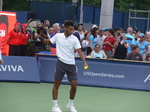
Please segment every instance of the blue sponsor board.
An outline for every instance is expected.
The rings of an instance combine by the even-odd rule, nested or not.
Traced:
[[[3,56],[4,63],[0,65],[0,81],[19,81],[36,82],[40,82],[39,72],[38,69],[36,59],[35,57],[28,57],[12,56]]]
[[[86,59],[89,66],[89,68],[88,70],[84,70],[83,67],[83,63],[81,59],[80,58],[76,58],[76,62],[78,74],[78,85],[96,86],[109,87],[116,88],[129,89],[146,90],[150,90],[150,68],[149,70],[150,63],[131,62],[123,61],[112,60],[94,59]],[[44,56],[38,55],[38,64],[40,76],[42,82],[53,82],[54,80],[54,75],[57,58],[56,56]],[[69,83],[66,76],[63,79],[62,83]]]

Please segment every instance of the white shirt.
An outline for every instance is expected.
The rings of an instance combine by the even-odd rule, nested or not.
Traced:
[[[89,41],[85,40],[83,40],[82,43],[82,47],[84,48],[88,47],[89,43]]]
[[[55,44],[53,43],[55,43],[57,47],[56,48],[56,53],[59,60],[67,64],[73,64],[74,66],[75,62],[74,53],[74,49],[78,49],[81,48],[80,42],[79,41],[77,37],[73,35],[71,35],[68,37],[65,36],[64,33],[58,33],[50,39],[51,43]]]
[[[99,44],[102,49],[103,45],[102,46],[104,39],[107,37],[103,35],[101,38],[98,34],[97,39],[97,44]]]
[[[80,36],[80,40],[83,40],[84,38],[84,32],[81,33],[83,34],[79,34]]]

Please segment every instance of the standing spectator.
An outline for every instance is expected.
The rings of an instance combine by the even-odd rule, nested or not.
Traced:
[[[8,37],[9,51],[9,55],[14,56],[20,56],[20,22],[19,24],[18,22],[14,24],[14,29],[9,32]]]
[[[108,36],[108,28],[103,28],[103,32],[104,30],[103,34],[105,38]]]
[[[136,45],[139,46],[139,53],[142,55],[143,59],[144,60],[145,60],[147,51],[148,51],[148,46],[149,44],[146,40],[145,42],[145,37],[144,33],[140,33],[139,37],[141,39],[137,41],[136,40]]]
[[[97,58],[106,59],[107,57],[104,51],[102,50],[101,49],[99,44],[96,44],[93,51],[91,52],[90,56],[93,58]]]
[[[83,24],[79,24],[78,27],[78,32],[80,36],[80,39],[81,43],[84,38],[84,34],[83,29],[84,31],[83,27]]]
[[[137,29],[135,35],[135,41],[138,41],[140,39],[139,36],[141,34],[141,30]]]
[[[150,31],[148,32],[147,30],[146,35],[146,40],[148,40],[149,39],[150,41]]]
[[[48,38],[47,34],[45,34],[44,35],[43,30],[46,30],[42,27],[44,26],[40,26],[42,25],[39,23],[37,24],[36,25],[36,30],[34,30],[34,32],[32,33],[34,33],[35,47],[35,53],[39,53],[41,51],[46,51],[46,45],[43,43],[37,38],[35,37],[42,37],[46,39]]]
[[[89,45],[87,51],[87,55],[90,55],[92,51],[93,51],[95,46],[97,42],[97,39],[98,29],[99,28],[95,27],[91,30],[91,34],[89,38]]]
[[[84,32],[84,34],[88,33],[90,31],[87,30],[82,31]]]
[[[124,33],[122,34],[126,33],[124,29],[122,28],[120,28],[120,33]]]
[[[80,36],[78,32],[78,26],[76,25],[75,24],[74,29],[73,35],[77,37],[81,45],[82,45],[80,40]],[[77,58],[79,55],[76,49],[74,52],[74,53]]]
[[[50,22],[49,20],[45,20],[43,26],[43,27],[47,26],[49,30]]]
[[[139,47],[136,45],[135,44],[132,48],[132,52],[128,54],[127,53],[126,60],[130,60],[143,61],[142,55],[139,53]]]
[[[49,29],[50,24],[49,20],[45,20],[43,26],[44,28],[43,33],[45,34],[46,38],[49,38],[50,36],[48,31]]]
[[[27,27],[28,29],[28,25],[24,23],[23,25],[22,23],[22,30],[20,32],[20,56],[27,56],[27,53],[28,41],[30,38],[30,32],[29,34]]]
[[[85,38],[82,42],[82,48],[81,49],[85,57],[87,56],[87,50],[89,43],[89,39],[90,33],[86,33],[85,36]]]
[[[60,33],[64,33],[65,32],[64,25],[63,23],[61,26]]]
[[[51,38],[51,34],[54,33],[54,30],[51,26],[51,28],[49,28],[48,32],[49,34],[49,38]]]
[[[115,46],[116,40],[114,37],[115,35],[114,34],[114,30],[112,29],[108,29],[108,35],[105,39],[103,43],[105,53],[107,56],[107,58],[112,58],[113,56],[113,50]]]
[[[114,58],[117,59],[125,59],[126,57],[128,45],[129,44],[125,42],[126,38],[124,35],[119,35],[118,40],[115,44],[115,49]]]
[[[97,45],[98,43],[101,47],[102,50],[103,48],[103,44],[104,40],[106,37],[105,38],[103,29],[99,29],[99,35],[97,37]]]
[[[60,33],[60,27],[58,23],[54,23],[56,24],[53,24],[53,31],[54,31],[50,36],[51,38],[58,33]],[[53,55],[56,55],[56,44],[51,44],[50,51]]]
[[[121,29],[119,27],[115,27],[117,28],[114,28],[115,33],[115,37],[118,42],[118,37],[121,32]]]
[[[129,53],[132,52],[132,48],[135,44],[135,39],[133,35],[132,37],[133,31],[133,29],[129,27],[128,29],[127,27],[127,34],[125,35],[127,39],[124,41],[127,42],[129,45],[127,52]]]
[[[80,37],[78,30],[78,26],[76,25],[75,24],[74,29],[73,35],[77,37],[81,44]]]

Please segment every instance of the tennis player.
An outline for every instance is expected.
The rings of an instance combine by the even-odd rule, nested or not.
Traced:
[[[74,100],[76,92],[77,84],[77,76],[75,63],[74,52],[75,48],[77,50],[79,54],[81,59],[82,59],[84,63],[84,67],[87,66],[88,66],[85,59],[83,54],[80,48],[81,48],[81,46],[79,40],[73,35],[72,34],[74,30],[74,22],[69,20],[67,20],[66,22],[65,20],[64,26],[65,32],[63,33],[58,33],[53,37],[50,39],[44,39],[41,37],[38,38],[44,43],[47,44],[53,44],[55,43],[57,47],[56,48],[56,52],[58,59],[57,64],[56,62],[56,66],[55,79],[54,84],[52,92],[53,98],[53,105],[52,112],[62,112],[59,107],[58,103],[57,102],[58,94],[58,90],[61,82],[63,78],[65,73],[67,74],[68,79],[70,82],[71,87],[70,92],[70,98],[68,103],[66,107],[72,112],[77,112],[77,111],[74,106]]]

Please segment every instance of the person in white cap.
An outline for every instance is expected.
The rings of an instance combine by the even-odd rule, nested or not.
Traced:
[[[150,38],[150,31],[147,31],[146,34],[146,40],[149,40]]]
[[[4,63],[3,62],[1,51],[0,52],[0,64]]]

